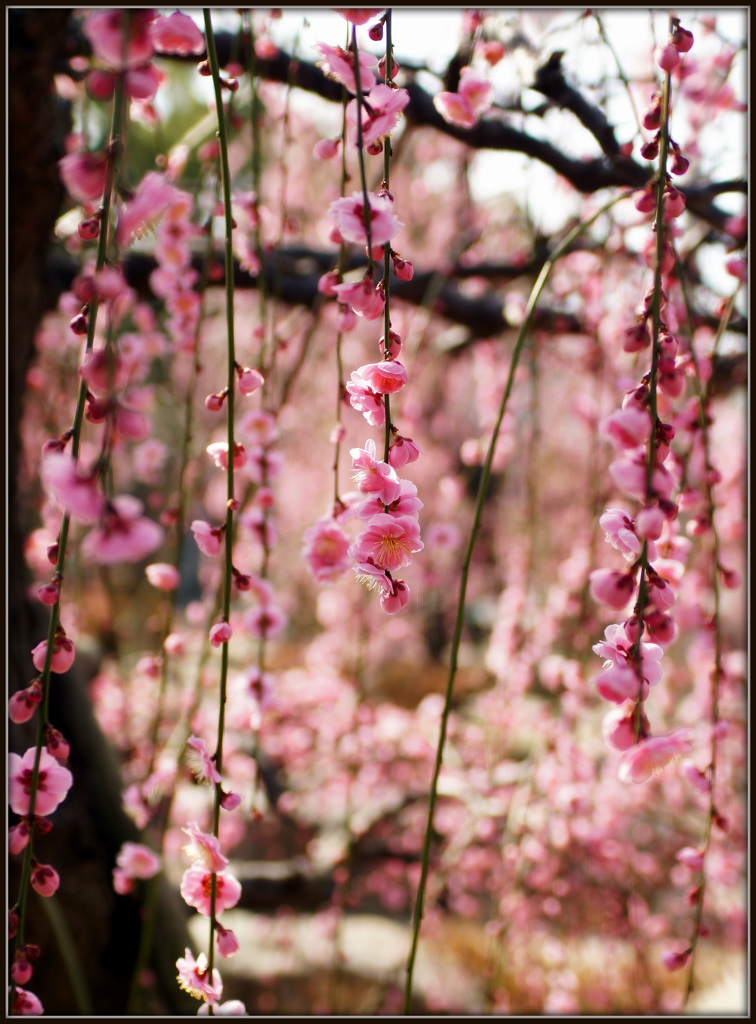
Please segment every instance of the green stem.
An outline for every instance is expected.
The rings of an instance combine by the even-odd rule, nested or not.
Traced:
[[[421,859],[421,873],[413,918],[412,934],[405,986],[403,1014],[408,1015],[410,1011],[413,975],[423,911],[430,857],[434,813],[457,666],[458,655],[464,622],[465,602],[468,578],[487,493],[496,443],[511,393],[515,375],[535,308],[553,266],[578,236],[596,220],[627,195],[623,194],[614,198],[589,218],[576,226],[545,262],[533,287],[513,350],[507,380],[489,445],[480,481],[467,548],[462,567],[456,618],[451,648],[449,667],[437,749],[429,797],[429,807]]]
[[[228,156],[228,138],[223,105],[219,66],[214,37],[210,9],[203,9],[208,57],[212,73],[218,121],[225,223],[225,270],[228,372],[227,419],[227,509],[226,514],[223,601],[223,621],[228,622],[230,617],[234,515],[234,421],[235,387],[234,296],[232,237],[233,223],[231,201],[231,181]],[[215,761],[218,772],[222,773],[227,678],[228,674],[228,642],[222,644],[217,747]],[[214,872],[211,879],[210,928],[208,959],[209,976],[212,980],[215,952],[214,934],[217,921],[216,914],[217,878]],[[222,791],[220,782],[215,787],[215,799],[213,819],[213,834],[218,837]],[[209,1014],[214,1015],[213,1007],[209,1005]]]
[[[23,857],[17,904],[19,921],[14,951],[24,944],[25,921],[34,847],[34,816],[45,725],[48,719],[53,645],[60,623],[60,609],[68,538],[70,527],[70,514],[64,513],[58,537],[58,551],[54,575],[60,582],[59,601],[51,608],[47,636],[47,647],[44,664],[40,678],[43,692],[43,697],[38,713],[34,763],[32,771],[29,806],[26,816],[31,824],[31,834]],[[110,155],[107,166],[95,266],[95,274],[103,267],[106,258],[112,197],[115,182],[117,157],[122,144],[121,138],[124,113],[124,75],[118,75],[116,80],[109,145]],[[71,431],[71,455],[75,461],[78,457],[87,392],[86,382],[82,380],[79,386]],[[93,347],[98,309],[98,303],[96,298],[89,304],[87,337],[84,351],[89,352]],[[13,1005],[17,985],[12,981],[9,996],[9,1006]]]
[[[83,1015],[93,1015],[93,1006],[85,974],[73,935],[63,911],[56,896],[46,898],[41,896],[40,901],[58,945],[74,995],[79,1013]]]

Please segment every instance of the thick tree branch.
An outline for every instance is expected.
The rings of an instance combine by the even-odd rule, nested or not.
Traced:
[[[405,84],[410,100],[404,112],[409,124],[419,127],[430,127],[473,148],[522,153],[550,167],[583,194],[591,194],[606,188],[642,188],[652,177],[653,169],[621,154],[612,129],[601,110],[592,105],[564,80],[558,61],[549,62],[537,73],[535,87],[555,102],[573,112],[601,145],[604,155],[590,159],[571,158],[546,141],[534,137],[508,124],[499,117],[489,116],[468,129],[449,124],[435,109],[432,95],[411,79]],[[284,51],[279,51],[273,58],[255,58],[257,73],[263,79],[300,88],[332,102],[342,102],[342,88],[340,84],[326,77],[316,64],[296,59]],[[721,231],[726,231],[727,214],[712,203],[712,197],[723,192],[745,190],[745,182],[728,182],[704,186],[682,187],[689,211]],[[231,58],[247,66],[247,40],[238,38],[227,32],[217,32],[215,38],[220,66],[224,67]],[[79,44],[79,52],[88,53],[88,43],[81,37]],[[197,57],[173,57],[168,59],[197,61]]]

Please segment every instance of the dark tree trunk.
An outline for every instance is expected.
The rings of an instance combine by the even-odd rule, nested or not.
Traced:
[[[54,829],[35,843],[35,854],[60,871],[62,887],[50,903],[30,892],[25,940],[39,944],[43,951],[28,987],[41,997],[46,1013],[64,1015],[79,1013],[60,944],[74,947],[89,989],[93,1015],[123,1015],[139,936],[140,909],[136,900],[115,896],[110,877],[116,853],[124,839],[138,839],[136,829],[121,809],[118,767],[108,743],[98,727],[88,699],[86,674],[78,662],[67,676],[53,675],[50,711],[52,721],[70,741],[74,787],[53,818]],[[53,78],[66,61],[71,10],[26,8],[8,11],[9,206],[8,473],[9,692],[27,684],[34,674],[29,651],[47,634],[47,614],[26,598],[28,575],[23,556],[24,529],[19,517],[17,495],[19,437],[26,374],[34,359],[34,338],[41,316],[57,302],[56,288],[45,279],[46,257],[64,194],[56,169],[70,125],[70,113],[53,90]],[[177,988],[174,961],[188,943],[180,897],[163,884],[160,891],[153,963],[157,978],[154,1012],[194,1014],[197,1004]],[[33,728],[13,727],[10,748],[21,752],[33,743]],[[20,857],[11,863],[9,902],[17,900]],[[64,920],[67,937],[55,927],[55,918]]]

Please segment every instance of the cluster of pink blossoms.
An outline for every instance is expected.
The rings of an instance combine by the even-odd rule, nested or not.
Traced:
[[[354,328],[358,316],[371,321],[383,315],[388,323],[388,335],[379,340],[380,362],[366,364],[353,371],[345,389],[351,406],[374,427],[386,426],[386,460],[378,460],[375,441],[367,440],[364,447],[350,450],[358,495],[347,503],[337,500],[331,517],[323,517],[304,534],[303,556],[317,581],[332,582],[351,565],[360,581],[380,590],[380,606],[389,614],[399,611],[410,600],[407,583],[393,575],[410,563],[413,554],[423,549],[417,513],[423,507],[413,483],[399,479],[396,470],[417,459],[421,451],[411,439],[401,436],[394,424],[386,422],[389,398],[403,389],[408,381],[407,371],[399,359],[402,345],[400,336],[390,328],[384,280],[373,286],[373,261],[382,258],[386,267],[391,259],[396,276],[408,281],[413,275],[413,266],[388,245],[403,225],[392,212],[393,198],[385,180],[379,193],[359,192],[332,202],[328,211],[335,224],[331,237],[334,242],[349,242],[364,246],[370,265],[359,281],[344,283],[338,270],[323,276],[318,288],[326,295],[336,297],[339,303],[338,328],[343,332]],[[360,91],[364,100],[361,143],[368,153],[381,152],[380,139],[389,135],[408,100],[407,90],[397,89],[392,82],[396,64],[388,71],[385,57],[378,68],[386,83],[377,85],[371,70],[375,61],[360,53]],[[326,63],[326,72],[356,93],[354,54],[318,44]],[[353,517],[365,525],[351,544],[342,524]],[[347,109],[347,119],[354,125],[358,120],[356,100]],[[384,29],[381,21],[370,29],[371,39],[381,39]],[[349,136],[359,144],[356,131]],[[352,11],[343,15],[352,21]]]
[[[192,823],[183,829],[189,839],[184,851],[192,861],[191,865],[184,873],[180,887],[182,897],[203,916],[210,917],[214,909],[214,928],[217,952],[224,958],[232,957],[239,949],[239,943],[233,931],[222,926],[216,917],[219,913],[236,905],[241,895],[241,884],[227,869],[229,862],[222,852],[218,838],[211,834],[202,832],[196,824]],[[207,956],[203,953],[196,959],[187,948],[184,956],[177,959],[179,987],[203,1002],[198,1014],[208,1013],[210,1005],[220,1015],[246,1015],[246,1009],[242,1003],[235,1000],[220,1004],[223,986],[219,970],[213,969],[211,976]],[[212,907],[212,887],[215,878],[215,905]]]
[[[618,706],[605,717],[603,732],[609,745],[623,752],[619,776],[626,781],[641,782],[690,749],[691,735],[687,730],[677,730],[666,736],[651,736],[649,721],[642,707],[650,688],[661,680],[663,648],[674,640],[678,631],[670,613],[684,569],[685,545],[678,536],[680,467],[671,456],[676,427],[661,417],[673,413],[668,403],[683,393],[687,360],[678,357],[679,344],[672,332],[676,314],[668,322],[666,283],[676,264],[669,223],[684,211],[684,198],[666,177],[666,168],[661,169],[665,177],[663,199],[664,223],[656,226],[663,234],[658,286],[649,288],[634,325],[625,335],[624,350],[633,354],[651,345],[655,290],[658,294],[658,328],[654,363],[638,385],[627,393],[622,407],[603,419],[598,429],[619,453],[608,469],[614,484],[628,497],[643,504],[634,515],[620,508],[607,509],[599,519],[607,540],[630,564],[625,571],[598,569],[590,574],[590,592],[596,601],[618,611],[633,603],[633,614],[624,623],[607,626],[604,640],[592,649],[606,661],[595,682],[600,696]],[[643,118],[644,128],[657,131],[652,141],[641,147],[644,158],[653,160],[659,152],[662,127],[662,96],[657,92]],[[692,35],[676,26],[668,45],[678,56],[690,48]],[[635,201],[640,212],[651,213],[656,209],[655,187],[648,186]],[[682,175],[689,165],[676,144],[670,140],[671,172]],[[663,71],[677,65],[665,50],[659,61]],[[656,244],[648,254],[651,265],[656,266]]]

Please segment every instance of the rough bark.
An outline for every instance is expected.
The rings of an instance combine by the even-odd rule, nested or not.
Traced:
[[[8,443],[9,498],[8,515],[9,666],[11,691],[27,684],[33,673],[29,650],[47,634],[47,615],[27,598],[28,575],[23,556],[23,530],[17,514],[18,443],[26,374],[34,358],[34,338],[41,314],[57,300],[57,288],[47,274],[46,255],[64,194],[57,175],[57,161],[64,153],[64,136],[70,129],[70,115],[53,92],[53,76],[63,68],[69,52],[70,9],[10,9],[8,63],[9,190],[8,225],[9,248]],[[76,780],[68,798],[53,816],[54,829],[35,843],[36,854],[59,871],[62,885],[53,899],[71,934],[68,939],[82,965],[95,1015],[124,1013],[140,926],[138,902],[114,894],[110,877],[116,853],[124,839],[137,839],[136,829],[120,808],[120,781],[112,750],[98,727],[87,696],[87,673],[81,658],[69,674],[53,676],[50,716],[71,743],[70,766]],[[41,996],[46,1013],[71,1015],[79,1012],[63,957],[42,899],[32,892],[29,898],[26,939],[43,947],[29,988]],[[160,893],[154,965],[158,979],[158,1001],[166,1013],[193,1013],[197,1006],[176,986],[174,962],[188,944],[179,896],[164,886]],[[21,752],[33,743],[33,729],[13,727],[10,736],[10,748]],[[9,903],[17,899],[20,857],[10,865]]]

